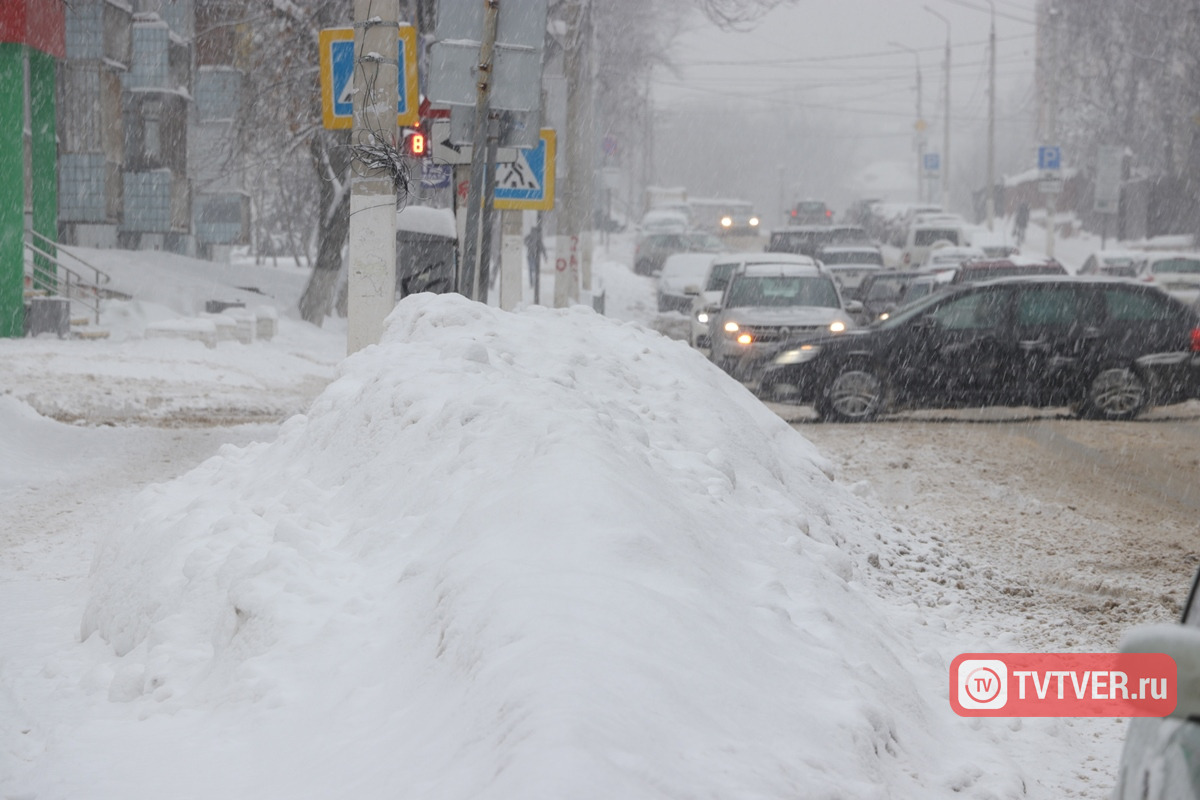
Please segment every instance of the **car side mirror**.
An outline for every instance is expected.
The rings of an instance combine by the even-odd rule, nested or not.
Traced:
[[[845,303],[845,309],[848,313],[855,314],[861,314],[864,310],[864,306],[862,302],[858,300],[850,300]]]
[[[697,296],[701,294],[700,286],[691,284],[684,287],[684,295],[693,296]]]
[[[1137,627],[1127,632],[1121,640],[1120,653],[1162,653],[1171,657],[1177,665],[1177,704],[1170,717],[1182,719],[1200,718],[1200,629],[1178,624],[1159,624]]]

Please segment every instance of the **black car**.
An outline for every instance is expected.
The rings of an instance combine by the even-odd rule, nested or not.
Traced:
[[[932,273],[912,271],[882,270],[865,277],[858,287],[856,297],[863,305],[862,320],[863,324],[869,324],[878,319],[881,314],[889,313],[909,302],[909,292],[914,282]]]
[[[1156,288],[1120,279],[1047,277],[1006,279],[954,288],[905,307],[871,328],[830,336],[795,338],[781,346],[760,380],[759,390],[765,397],[812,403],[823,418],[846,421],[870,420],[880,413],[906,408],[1008,406],[1069,406],[1084,416],[1112,420],[1131,419],[1153,404],[1167,404],[1200,395],[1200,315]]]

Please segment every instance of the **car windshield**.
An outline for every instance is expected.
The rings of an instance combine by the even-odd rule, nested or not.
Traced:
[[[711,234],[697,233],[685,235],[684,239],[688,248],[694,250],[714,251],[722,249],[723,246],[720,240]]]
[[[705,287],[705,291],[712,292],[723,292],[728,285],[730,277],[737,265],[734,263],[725,263],[721,264],[713,264]]]
[[[862,250],[864,251],[842,251],[826,252],[821,254],[820,260],[827,265],[852,264],[883,265],[882,255],[877,251]]]
[[[931,245],[938,241],[948,241],[954,244],[959,244],[959,235],[957,229],[934,229],[919,229],[915,232],[914,239],[914,245],[922,247]]]
[[[824,215],[826,208],[824,202],[816,201],[803,201],[796,204],[795,209],[802,214],[811,214]]]
[[[943,298],[944,293],[929,295],[908,305],[893,313],[886,319],[875,323],[876,326],[882,329],[888,329],[895,328],[906,323],[910,320],[919,315]]]
[[[982,267],[978,268],[964,267],[959,282],[963,283],[974,282],[979,282],[1001,278],[1040,275],[1059,275],[1066,274],[1065,269],[1055,263],[1035,266],[1023,266],[1011,265]]]
[[[840,306],[838,295],[833,281],[827,276],[742,276],[733,283],[726,307],[776,307],[809,306],[836,308]]]
[[[1131,278],[1136,277],[1137,269],[1135,265],[1117,265],[1107,264],[1101,268],[1101,274],[1114,277]]]
[[[834,241],[851,243],[866,242],[868,238],[865,231],[861,228],[853,227],[835,228],[831,233],[831,237]]]
[[[876,279],[871,285],[866,297],[867,301],[888,301],[898,299],[903,292],[906,285],[911,282],[911,278],[884,277]]]
[[[1157,274],[1162,273],[1185,274],[1196,274],[1200,275],[1200,260],[1180,258],[1174,258],[1154,262],[1152,266],[1152,271]]]

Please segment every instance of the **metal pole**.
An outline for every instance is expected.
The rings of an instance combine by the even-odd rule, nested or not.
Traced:
[[[491,267],[494,236],[494,197],[496,181],[496,170],[495,165],[498,148],[498,137],[490,134],[487,141],[487,154],[485,188],[482,212],[479,265],[476,275],[478,287],[474,297],[484,304],[488,302],[489,289],[492,281]]]
[[[949,210],[950,172],[950,136],[951,114],[951,30],[950,21],[945,16],[926,5],[924,9],[944,22],[947,28],[945,52],[945,65],[944,132],[943,152],[940,157],[941,163],[942,205],[944,210]]]
[[[347,347],[350,354],[381,340],[385,318],[395,306],[396,284],[396,188],[391,172],[384,168],[368,169],[355,150],[351,183],[348,250],[349,254],[347,300]],[[395,109],[398,75],[398,0],[354,0],[355,50],[352,141],[355,146],[396,147],[398,130]]]
[[[481,42],[474,124],[473,147],[467,203],[467,215],[464,242],[464,259],[463,280],[459,290],[472,299],[477,299],[480,246],[481,210],[487,166],[487,145],[488,121],[494,48],[498,24],[499,0],[483,0],[485,7],[483,34]]]
[[[916,65],[916,121],[913,127],[916,131],[917,167],[917,188],[918,202],[926,201],[924,189],[924,162],[925,141],[922,94],[922,75],[919,52],[915,49],[894,41],[889,41],[888,45],[910,52],[914,57]]]
[[[1049,78],[1050,82],[1050,95],[1048,105],[1048,128],[1051,145],[1057,144],[1058,136],[1057,122],[1059,50],[1058,21],[1060,17],[1060,11],[1053,7],[1049,9],[1050,27],[1051,67]],[[1053,258],[1055,254],[1055,220],[1057,213],[1058,193],[1051,193],[1046,195],[1047,222],[1046,227],[1046,256]]]
[[[989,231],[994,230],[995,205],[995,150],[996,46],[995,10],[993,0],[986,0],[991,8],[991,24],[989,38],[990,61],[989,92],[988,151],[986,210],[987,226]]]

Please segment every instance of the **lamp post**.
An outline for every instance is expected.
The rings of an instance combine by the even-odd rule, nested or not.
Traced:
[[[993,0],[986,0],[990,8],[991,17],[989,39],[989,59],[990,63],[989,84],[988,138],[986,214],[988,231],[994,230],[995,205],[995,134],[996,66],[996,40],[995,7]]]
[[[938,18],[945,24],[947,29],[945,53],[945,83],[944,134],[943,151],[941,158],[942,204],[944,211],[949,209],[950,142],[951,104],[951,28],[949,19],[929,6],[924,6],[925,10]]]
[[[888,41],[889,45],[908,52],[914,56],[916,63],[916,121],[914,125],[916,132],[917,162],[917,184],[918,202],[924,201],[923,182],[925,135],[925,123],[923,119],[922,104],[922,75],[920,63],[919,51],[894,41]]]

